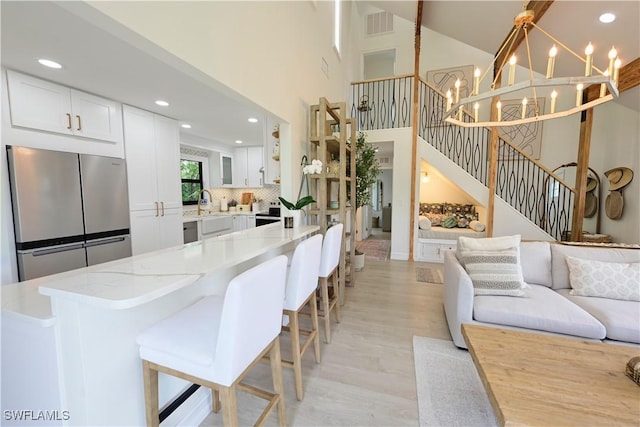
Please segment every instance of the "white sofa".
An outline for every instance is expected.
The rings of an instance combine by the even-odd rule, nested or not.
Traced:
[[[520,247],[520,259],[524,281],[528,284],[525,297],[485,295],[474,295],[474,288],[471,279],[461,264],[454,251],[446,251],[444,257],[444,305],[446,317],[454,343],[461,348],[467,347],[461,332],[461,324],[467,323],[515,329],[533,330],[538,332],[565,335],[596,340],[612,340],[638,344],[640,340],[640,302],[603,298],[570,295],[569,269],[566,260],[567,256],[589,260],[624,263],[640,262],[640,250],[589,246],[576,246],[545,242],[521,242]]]

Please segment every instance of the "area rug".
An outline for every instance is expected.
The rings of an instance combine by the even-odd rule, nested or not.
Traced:
[[[385,261],[389,259],[389,256],[391,244],[390,240],[373,239],[369,238],[361,241],[356,244],[356,249],[361,252],[365,253],[365,259],[369,259],[377,261]]]
[[[450,341],[414,336],[413,341],[419,416],[420,426],[497,426],[496,420],[487,395],[472,361],[471,357],[467,351],[459,349]]]
[[[432,268],[426,267],[416,267],[416,280],[420,282],[424,282],[440,284],[444,283],[443,276],[443,272],[439,269]]]

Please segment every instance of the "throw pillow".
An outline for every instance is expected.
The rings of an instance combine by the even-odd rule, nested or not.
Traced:
[[[431,222],[428,218],[424,216],[420,216],[419,219],[419,229],[424,230],[430,230],[431,228]]]
[[[469,222],[469,228],[477,232],[481,232],[485,230],[485,225],[476,220]]]
[[[472,281],[475,295],[525,296],[524,289],[526,285],[523,280],[522,271],[520,267],[518,249],[515,247],[499,250],[467,250],[462,252],[461,262]]]
[[[440,226],[443,216],[443,214],[428,213],[426,216],[431,222],[431,225],[434,226]]]
[[[457,248],[463,251],[466,250],[503,250],[511,248],[519,248],[521,239],[521,235],[514,235],[512,236],[507,236],[488,238],[475,238],[462,236],[458,238],[458,243]]]
[[[569,276],[571,288],[570,295],[589,296],[620,300],[635,301],[640,301],[640,263],[606,262],[583,259],[567,256],[566,260],[569,268]]]

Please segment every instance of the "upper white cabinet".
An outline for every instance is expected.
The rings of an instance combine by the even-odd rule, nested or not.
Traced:
[[[129,199],[131,226],[132,251],[134,255],[176,245],[183,244],[181,180],[180,169],[179,131],[177,121],[145,111],[125,105],[123,109],[124,123],[125,149],[129,188]]]
[[[148,210],[182,208],[180,168],[179,132],[177,121],[126,105],[123,107],[124,115],[125,153],[126,157],[129,187],[130,210]]]
[[[233,172],[233,186],[238,188],[245,187],[262,187],[264,184],[264,167],[263,147],[244,147],[242,148],[237,148],[234,153]]]
[[[122,123],[120,109],[120,104],[110,100],[16,72],[7,69],[10,108],[12,125],[52,132],[114,142],[122,141]]]

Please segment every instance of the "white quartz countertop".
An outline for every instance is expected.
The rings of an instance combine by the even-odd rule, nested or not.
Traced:
[[[318,226],[302,226],[292,229],[284,229],[281,223],[275,223],[145,254],[2,287],[2,310],[17,315],[29,317],[46,322],[52,318],[49,298],[62,298],[111,309],[125,309],[146,303],[190,284],[205,276],[241,263],[317,232]]]

